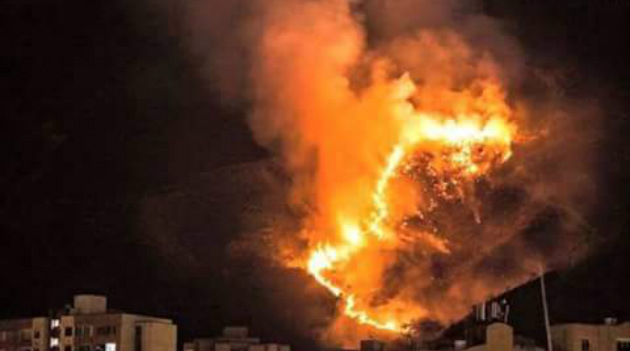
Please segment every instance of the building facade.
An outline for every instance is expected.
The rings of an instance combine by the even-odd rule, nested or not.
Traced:
[[[48,350],[49,342],[49,322],[48,318],[42,317],[35,318],[8,320],[0,320],[0,351],[11,351],[15,350],[26,351],[41,351]]]
[[[485,328],[485,337],[483,343],[467,348],[466,351],[520,351],[524,350],[521,346],[516,344],[514,339],[513,328],[505,323],[496,322],[489,325]],[[466,344],[461,344],[462,349]],[[454,349],[458,348],[456,345]]]
[[[169,319],[159,318],[107,310],[107,299],[103,296],[85,295],[76,295],[73,306],[48,317],[41,317],[0,321],[0,351],[175,351],[177,340],[177,326]]]
[[[249,336],[248,328],[244,327],[226,327],[223,331],[223,335],[215,338],[198,338],[184,344],[184,351],[290,351],[290,346],[284,344],[272,343],[261,343],[259,338]]]
[[[630,351],[630,322],[620,323],[613,319],[608,319],[602,324],[588,324],[578,323],[554,325],[551,328],[552,341],[555,351]]]
[[[423,350],[435,350],[474,351],[543,351],[545,350],[535,345],[534,341],[514,334],[513,328],[508,324],[501,322],[490,322],[492,323],[472,326],[465,332],[465,336],[461,338],[447,339],[433,347],[425,348]]]

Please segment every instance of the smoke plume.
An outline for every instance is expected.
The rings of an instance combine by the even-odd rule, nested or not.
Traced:
[[[446,324],[464,316],[472,305],[526,281],[546,269],[563,267],[586,252],[584,215],[588,210],[595,190],[590,172],[592,156],[589,147],[596,110],[570,103],[533,72],[517,42],[503,31],[500,23],[479,13],[477,4],[463,1],[397,0],[195,0],[184,8],[189,44],[205,75],[228,104],[252,106],[247,115],[256,141],[276,155],[289,177],[285,201],[300,229],[294,232],[281,229],[291,227],[259,218],[277,218],[278,214],[262,212],[244,220],[269,227],[252,229],[242,239],[262,254],[286,267],[296,267],[310,273],[340,300],[336,317],[320,337],[339,344],[349,344],[378,330],[401,332],[417,321],[433,320]]]

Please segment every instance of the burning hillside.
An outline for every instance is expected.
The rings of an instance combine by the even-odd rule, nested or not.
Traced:
[[[386,116],[400,122],[398,141],[391,145],[392,150],[383,160],[370,189],[360,187],[357,194],[348,194],[352,199],[361,198],[364,193],[370,194],[368,204],[352,203],[335,211],[335,219],[331,220],[333,227],[322,229],[333,233],[330,237],[315,243],[306,267],[309,273],[336,296],[344,300],[344,313],[358,321],[380,329],[402,332],[405,323],[429,315],[424,308],[413,303],[413,298],[399,296],[375,307],[371,304],[383,283],[379,281],[392,261],[391,255],[399,250],[400,246],[419,243],[437,254],[450,255],[448,233],[442,233],[430,225],[431,213],[439,200],[463,201],[472,183],[511,158],[511,144],[516,132],[509,111],[501,99],[480,104],[480,111],[462,111],[455,115],[422,113],[409,102],[416,89],[408,75],[391,82],[391,100],[383,103],[391,109]],[[422,229],[410,229],[408,224],[412,217],[429,226]],[[397,181],[402,184],[397,188],[390,186]],[[419,187],[423,194],[414,193]],[[370,269],[365,271],[367,261]],[[407,202],[405,206],[395,206]]]
[[[324,336],[336,342],[348,343],[373,332],[398,334],[409,331],[414,322],[429,319],[447,323],[464,315],[471,305],[531,278],[544,266],[566,264],[581,235],[568,204],[586,190],[587,177],[555,187],[567,172],[587,173],[588,162],[573,162],[557,145],[578,135],[566,115],[549,102],[534,106],[519,90],[523,65],[516,45],[499,30],[499,25],[449,0],[439,4],[429,1],[267,0],[238,2],[243,8],[237,32],[247,63],[244,76],[222,85],[231,96],[242,81],[245,85],[237,95],[245,96],[253,107],[249,121],[257,141],[279,157],[291,180],[286,203],[298,213],[301,230],[289,233],[271,228],[260,229],[270,237],[272,258],[288,267],[302,269],[338,300],[339,314]],[[192,14],[196,26],[208,15],[198,11]]]

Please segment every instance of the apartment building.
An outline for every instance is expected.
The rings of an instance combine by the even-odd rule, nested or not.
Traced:
[[[0,351],[175,351],[177,340],[177,326],[169,319],[140,315],[108,310],[106,297],[93,295],[76,295],[72,306],[50,316],[0,321]]]
[[[42,317],[21,319],[9,320],[0,320],[0,351],[11,351],[15,350],[24,351],[41,351],[48,350],[49,342],[49,322],[48,318]]]
[[[260,338],[249,336],[249,330],[245,327],[225,327],[221,336],[213,338],[198,338],[184,344],[184,351],[290,351],[290,346],[284,344],[272,343],[261,343]]]
[[[603,324],[596,324],[576,323],[553,325],[551,329],[552,340],[555,351],[630,351],[630,322],[618,323],[616,319],[612,318],[607,318]]]

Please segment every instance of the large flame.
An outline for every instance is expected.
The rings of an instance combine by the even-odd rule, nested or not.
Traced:
[[[506,287],[470,272],[485,258],[470,239],[476,235],[483,235],[493,242],[483,250],[492,250],[509,239],[510,233],[497,229],[485,218],[479,194],[501,167],[513,158],[513,144],[523,127],[508,96],[507,80],[500,64],[488,53],[471,46],[466,37],[451,29],[426,29],[390,40],[369,42],[362,24],[353,13],[353,1],[339,0],[306,1],[288,0],[281,5],[266,8],[253,72],[256,84],[253,88],[255,109],[251,122],[257,140],[275,150],[279,150],[293,181],[289,201],[304,212],[301,244],[280,249],[283,263],[302,268],[339,300],[339,314],[323,337],[348,345],[378,330],[401,333],[420,318],[447,322],[463,316],[469,307]],[[526,273],[518,272],[510,282],[526,280]]]
[[[334,295],[343,300],[343,313],[356,321],[379,329],[395,332],[403,332],[407,324],[414,318],[422,317],[422,311],[411,303],[383,308],[371,308],[369,300],[370,296],[364,296],[353,286],[345,281],[344,277],[353,274],[352,270],[361,269],[361,265],[352,264],[353,260],[371,259],[370,252],[378,252],[379,247],[395,247],[401,243],[401,239],[390,220],[390,199],[405,194],[389,194],[389,185],[414,154],[421,152],[430,156],[422,171],[437,179],[435,192],[441,197],[449,197],[446,186],[455,187],[460,195],[465,183],[473,181],[509,159],[512,154],[511,145],[517,130],[509,115],[495,114],[464,113],[451,116],[417,111],[408,100],[416,89],[407,74],[394,83],[392,89],[398,99],[392,107],[395,115],[389,117],[404,121],[398,141],[384,160],[372,190],[370,212],[365,218],[342,216],[338,217],[336,240],[317,243],[309,255],[306,265],[308,272]],[[443,254],[449,254],[449,241],[436,233],[422,232],[422,240],[425,245]],[[503,106],[505,102],[498,100],[486,103]]]
[[[206,0],[185,2],[186,26],[193,39],[194,60],[228,101],[251,108],[248,121],[256,142],[270,152],[288,178],[261,172],[272,196],[262,195],[261,204],[243,212],[244,241],[258,254],[276,263],[303,270],[326,289],[306,290],[299,284],[283,287],[313,303],[281,301],[303,320],[299,331],[348,348],[364,337],[394,336],[407,330],[420,337],[424,324],[416,321],[435,321],[444,325],[464,317],[472,306],[529,280],[544,266],[563,267],[585,252],[583,221],[578,216],[591,206],[596,185],[591,176],[597,134],[596,112],[565,106],[570,100],[557,84],[556,73],[535,67],[535,60],[528,60],[502,23],[475,10],[483,8],[458,0]],[[313,295],[330,292],[338,306],[333,317],[327,303],[311,300]]]

